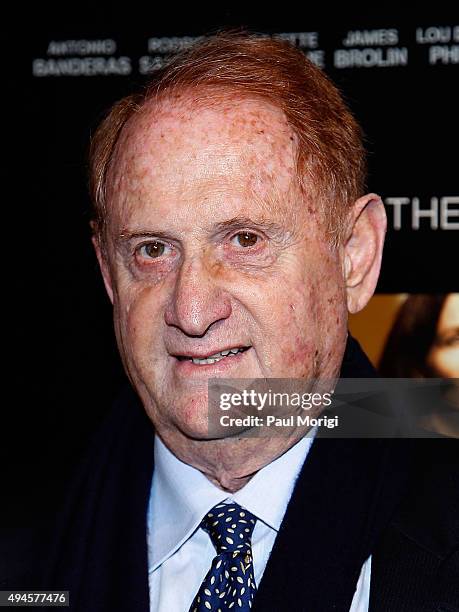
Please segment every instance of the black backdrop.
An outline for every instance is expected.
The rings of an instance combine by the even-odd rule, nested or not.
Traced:
[[[3,428],[2,447],[6,451],[8,504],[2,506],[5,521],[24,525],[49,515],[71,468],[123,380],[113,336],[110,305],[105,295],[90,243],[86,159],[89,137],[106,107],[144,82],[146,65],[162,59],[184,40],[224,26],[244,26],[257,31],[287,35],[304,49],[336,82],[364,129],[369,157],[369,190],[379,192],[388,207],[389,229],[378,292],[446,292],[459,290],[457,260],[459,191],[457,181],[457,102],[459,50],[459,15],[427,14],[371,13],[348,9],[336,13],[328,6],[310,8],[306,5],[301,9],[276,8],[276,12],[251,14],[233,9],[187,10],[170,9],[169,14],[139,14],[75,22],[75,16],[38,22],[27,37],[31,44],[26,64],[20,64],[13,80],[13,103],[21,106],[26,133],[19,141],[19,153],[10,155],[18,176],[8,180],[6,211],[13,219],[5,221],[4,234],[9,236],[4,274],[13,271],[13,280],[8,282],[7,301],[14,311],[5,318],[5,331],[14,333],[12,345],[5,352],[12,367],[5,380],[3,413],[10,426]],[[421,217],[416,228],[417,209],[432,209],[431,217]],[[19,100],[18,84],[27,83],[26,95]]]

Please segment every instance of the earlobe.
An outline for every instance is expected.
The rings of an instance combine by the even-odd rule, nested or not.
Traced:
[[[113,304],[113,294],[112,281],[109,267],[106,258],[104,254],[100,243],[100,239],[98,235],[93,235],[92,240],[103,279],[105,288],[112,304]]]
[[[387,221],[384,206],[381,199],[378,195],[372,193],[359,198],[354,204],[350,213],[350,230],[344,248],[344,273],[347,297],[348,312],[354,313],[360,311],[368,302],[375,290],[380,270]]]

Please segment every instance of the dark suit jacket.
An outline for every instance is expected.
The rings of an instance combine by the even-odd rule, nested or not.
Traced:
[[[349,610],[362,564],[372,554],[370,612],[453,612],[459,610],[459,473],[456,442],[451,440],[355,439],[319,439],[314,442],[297,482],[254,602],[253,612],[272,611],[344,612]],[[134,392],[128,388],[95,435],[90,449],[72,481],[66,501],[48,541],[46,567],[33,583],[22,587],[70,590],[71,610],[82,612],[149,612],[146,533],[146,513],[153,470],[153,428]],[[341,376],[363,377],[376,375],[356,341],[349,339]]]

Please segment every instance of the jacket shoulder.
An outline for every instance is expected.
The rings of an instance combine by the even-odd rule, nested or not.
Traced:
[[[372,569],[372,594],[370,605],[370,612],[389,610],[428,612],[436,610],[452,611],[459,610],[459,461],[457,451],[457,441],[450,439],[419,439],[413,445],[413,458],[411,475],[404,495],[390,523],[383,533],[373,554]]]

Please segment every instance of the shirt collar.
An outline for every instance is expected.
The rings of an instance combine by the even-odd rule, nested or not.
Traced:
[[[307,435],[285,453],[258,471],[244,487],[235,493],[230,495],[216,486],[203,474],[195,468],[179,460],[163,443],[158,436],[155,437],[154,452],[154,468],[147,517],[149,572],[153,571],[175,552],[193,533],[199,526],[203,517],[213,506],[226,500],[234,500],[251,512],[272,529],[278,531],[284,515],[296,480],[316,434],[317,428],[313,428]]]

